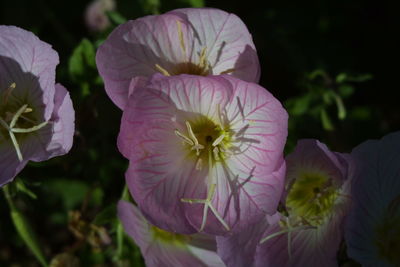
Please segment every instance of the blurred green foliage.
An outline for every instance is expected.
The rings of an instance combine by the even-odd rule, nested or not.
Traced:
[[[127,195],[124,185],[124,174],[128,162],[117,152],[116,143],[121,112],[106,95],[95,65],[95,53],[97,48],[114,28],[127,20],[150,14],[162,13],[175,8],[208,6],[222,9],[237,14],[245,22],[253,36],[260,59],[262,71],[261,84],[283,102],[289,113],[289,133],[286,152],[290,152],[299,138],[318,138],[336,151],[346,152],[365,139],[378,138],[400,126],[400,113],[398,109],[398,98],[394,97],[390,89],[394,88],[397,69],[388,68],[386,62],[398,48],[391,39],[396,31],[391,28],[395,8],[385,3],[378,4],[371,0],[306,1],[294,2],[268,1],[262,6],[252,5],[247,2],[228,0],[211,1],[193,0],[118,0],[116,10],[106,12],[111,26],[100,32],[92,32],[85,27],[84,14],[90,1],[72,0],[68,1],[24,0],[0,1],[0,24],[15,25],[34,32],[41,39],[53,45],[60,55],[60,64],[57,69],[57,81],[66,86],[71,94],[76,112],[76,130],[73,148],[68,155],[39,163],[30,163],[9,187],[8,197],[12,204],[0,195],[0,266],[40,266],[31,251],[43,262],[45,257],[54,267],[68,264],[86,266],[145,266],[138,247],[126,236],[116,217],[116,202]],[[350,264],[350,260],[341,252],[340,264]],[[29,244],[30,250],[23,244]]]

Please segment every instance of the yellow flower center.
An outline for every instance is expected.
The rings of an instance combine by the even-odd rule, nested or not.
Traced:
[[[151,232],[154,240],[158,241],[163,243],[181,247],[186,246],[186,244],[190,239],[190,237],[186,235],[172,233],[161,229],[154,226],[151,226]]]
[[[378,254],[380,258],[395,266],[400,266],[400,202],[400,195],[398,195],[390,204],[385,215],[380,223],[375,228],[375,244],[378,250]]]
[[[331,183],[329,178],[326,174],[315,172],[311,172],[303,171],[294,181],[290,188],[286,201],[286,204],[290,215],[297,216],[306,221],[309,225],[318,226],[322,224],[324,220],[331,212],[338,195],[338,188]]]

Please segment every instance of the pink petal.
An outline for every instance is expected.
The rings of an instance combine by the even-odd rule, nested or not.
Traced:
[[[265,217],[260,220],[255,224],[250,226],[235,234],[216,238],[217,242],[218,249],[218,253],[226,265],[231,267],[254,266],[255,256],[256,250],[265,230],[268,226],[268,222]]]
[[[40,40],[32,33],[17,27],[11,26],[0,26],[0,72],[2,75],[0,78],[0,91],[7,89],[12,83],[16,83],[16,87],[13,91],[13,98],[17,98],[19,102],[24,102],[35,108],[38,113],[44,113],[44,121],[50,118],[53,108],[54,89],[55,79],[55,68],[59,61],[57,52],[52,49],[50,45]]]
[[[22,161],[24,162],[19,162],[17,155],[14,148],[11,143],[12,142],[1,142],[0,145],[0,187],[1,187],[11,181],[12,181],[15,176],[24,168],[27,163],[27,160]]]
[[[32,142],[44,144],[42,146],[37,148],[34,155],[30,159],[34,161],[41,161],[68,153],[72,146],[75,126],[74,126],[75,114],[70,96],[67,90],[60,84],[55,84],[55,90],[54,108],[49,127],[46,127],[39,131],[38,135],[33,135],[39,140],[32,141]]]
[[[170,68],[174,62],[183,62],[183,57],[182,52],[178,41],[179,39],[177,29],[176,22],[181,20],[178,16],[170,14],[166,14],[161,16],[147,16],[133,21],[129,21],[117,27],[100,47],[97,52],[96,59],[97,66],[100,74],[104,78],[106,92],[115,104],[122,109],[125,107],[128,100],[128,90],[131,79],[137,76],[143,76],[148,77],[157,72],[156,63],[164,68]],[[183,32],[186,32],[187,23],[182,21]]]
[[[168,12],[167,14],[175,14],[179,16],[183,19],[189,21],[192,29],[195,33],[192,51],[199,53],[203,47],[207,48],[208,59],[212,67],[214,75],[223,74],[224,71],[234,69],[234,71],[229,73],[231,75],[245,81],[258,83],[260,76],[260,70],[257,53],[251,36],[245,24],[235,14],[224,12],[226,11],[210,8],[187,8],[183,9],[179,9]]]
[[[147,16],[121,25],[115,29],[97,51],[96,60],[99,71],[104,80],[106,92],[115,104],[122,109],[126,106],[129,94],[129,86],[131,79],[140,76],[149,78],[154,74],[160,72],[156,67],[157,64],[174,75],[173,71],[178,64],[189,62],[198,65],[201,51],[206,48],[207,60],[212,69],[210,74],[221,74],[226,71],[232,75],[247,81],[258,82],[260,74],[258,59],[251,36],[242,21],[236,16],[217,9],[178,9],[159,16]],[[177,23],[179,21],[184,42],[181,42]]]
[[[153,237],[151,231],[151,225],[148,224],[143,216],[135,206],[125,201],[120,201],[118,204],[118,215],[128,235],[134,240],[141,250],[147,266],[159,266],[205,266],[221,267],[225,266],[215,252],[199,247],[188,244],[175,245],[174,243],[166,243]],[[198,239],[199,235],[188,237],[188,240]]]

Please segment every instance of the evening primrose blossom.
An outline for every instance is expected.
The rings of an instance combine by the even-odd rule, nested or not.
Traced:
[[[268,216],[255,225],[235,236],[218,238],[219,253],[226,264],[230,266],[262,266],[337,266],[336,256],[343,234],[342,224],[350,203],[349,192],[348,167],[348,155],[331,152],[325,145],[316,140],[306,139],[298,142],[294,152],[286,157],[287,170],[286,179],[286,186],[283,198],[285,208],[272,216]],[[238,243],[247,244],[245,249],[241,249]]]
[[[127,101],[133,90],[154,74],[159,73],[168,76],[183,74],[188,74],[205,76],[210,75],[228,74],[249,82],[259,82],[260,70],[257,54],[251,36],[243,22],[235,15],[217,9],[205,8],[187,8],[174,10],[161,15],[148,16],[127,22],[117,27],[99,48],[96,57],[96,61],[99,72],[104,81],[106,92],[115,104],[122,109],[126,106]]]
[[[396,132],[388,135],[379,140],[370,140],[363,143],[356,147],[350,154],[354,159],[354,178],[352,188],[352,207],[347,220],[345,230],[345,238],[347,245],[347,251],[349,256],[365,266],[375,266],[379,267],[400,266],[400,148],[400,132]]]
[[[0,26],[0,186],[10,182],[23,168],[29,160],[36,161],[42,161],[68,152],[72,145],[74,126],[74,112],[69,94],[63,86],[55,83],[55,69],[58,62],[58,54],[47,43],[43,42],[30,32],[13,26]]]
[[[128,202],[121,200],[118,204],[118,216],[121,221],[126,232],[135,242],[139,246],[147,267],[175,266],[218,267],[224,267],[225,265],[216,252],[216,246],[215,237],[203,234],[185,235],[168,232],[158,228],[148,223],[137,207]]]
[[[146,88],[141,88],[129,103],[123,114],[118,142],[119,149],[131,162],[126,174],[127,183],[133,197],[146,218],[153,224],[168,231],[188,234],[200,231],[212,234],[222,234],[240,229],[259,220],[267,213],[273,214],[276,210],[283,187],[285,166],[282,153],[287,133],[287,114],[279,102],[265,89],[255,84],[242,81],[227,75],[205,77],[189,75],[183,75],[167,77],[156,74]]]

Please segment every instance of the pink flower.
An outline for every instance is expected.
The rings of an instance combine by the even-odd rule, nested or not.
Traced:
[[[183,74],[190,74],[206,76],[211,75],[228,74],[249,82],[258,82],[260,73],[258,58],[251,36],[242,21],[236,16],[217,9],[202,8],[202,9],[189,8],[174,10],[161,15],[143,17],[123,24],[115,29],[97,51],[96,60],[99,73],[104,78],[106,92],[115,104],[122,109],[126,106],[129,96],[135,88],[152,75],[156,73],[161,73],[168,76]]]
[[[365,266],[400,266],[400,132],[396,132],[388,135],[379,140],[370,140],[363,143],[356,147],[350,154],[354,159],[354,178],[352,184],[352,207],[347,220],[345,237],[349,256]]]
[[[133,204],[121,200],[118,204],[118,216],[122,223],[126,232],[135,242],[140,248],[143,256],[148,267],[174,266],[215,267],[224,267],[225,265],[216,253],[216,246],[215,237],[203,234],[188,235],[184,235],[167,232],[148,223],[139,210]]]
[[[190,233],[201,231],[212,234],[224,234],[231,230],[245,227],[257,221],[267,213],[275,213],[282,192],[285,167],[282,153],[287,133],[287,114],[279,102],[265,89],[255,84],[242,81],[227,75],[205,77],[189,75],[166,77],[158,74],[146,88],[139,88],[135,96],[131,96],[123,114],[118,142],[119,149],[131,162],[125,177],[131,193],[146,218],[157,227],[173,232]]]
[[[74,129],[74,112],[69,94],[63,86],[55,83],[55,69],[58,62],[58,54],[47,43],[43,42],[30,32],[13,26],[0,26],[0,186],[10,182],[23,168],[29,160],[36,161],[42,161],[68,152],[72,145]]]
[[[286,215],[278,213],[272,216],[268,216],[262,221],[235,235],[226,238],[222,237],[217,239],[220,256],[228,266],[337,266],[336,256],[343,234],[342,224],[350,203],[348,195],[349,188],[347,155],[332,152],[323,144],[315,140],[300,140],[294,152],[287,156],[286,192],[283,198],[286,206]],[[246,248],[242,249],[240,244],[246,244]]]

